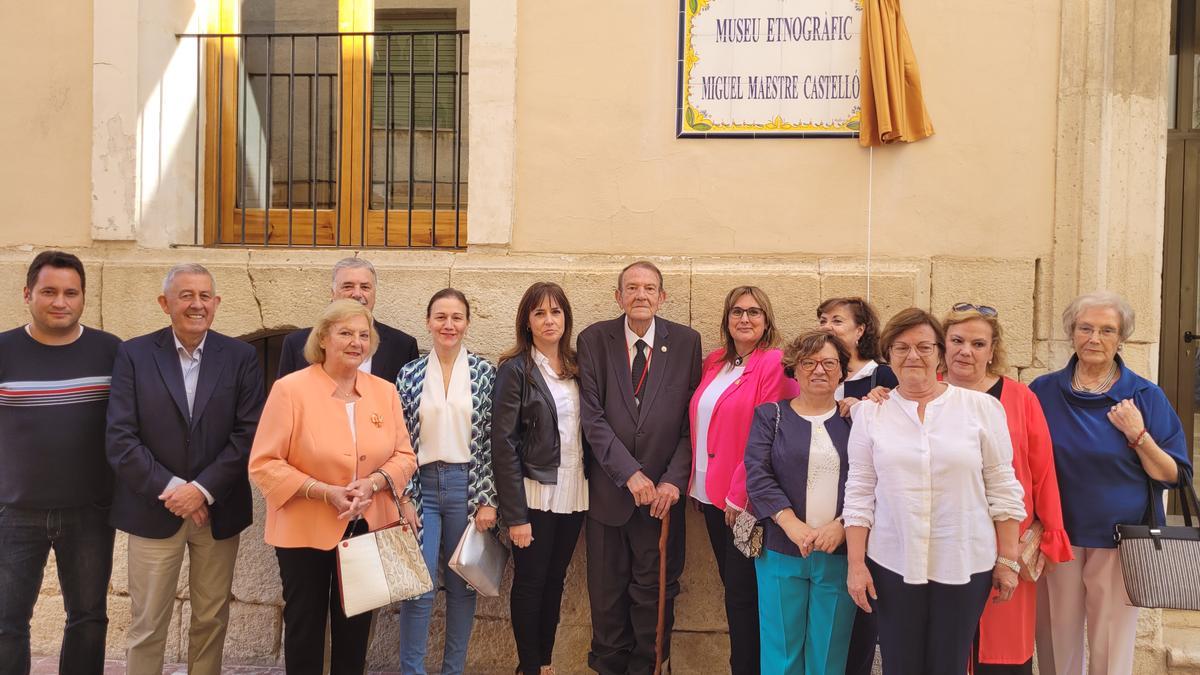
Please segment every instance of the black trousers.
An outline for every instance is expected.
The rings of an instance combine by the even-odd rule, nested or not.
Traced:
[[[967,671],[978,623],[990,593],[993,575],[991,570],[972,575],[968,583],[960,585],[949,585],[930,581],[925,584],[909,584],[904,582],[902,576],[884,568],[868,558],[867,562],[878,596],[871,604],[878,616],[879,636],[883,675],[961,675]]]
[[[364,672],[373,611],[348,618],[343,612],[337,575],[335,551],[309,548],[275,548],[279,565],[284,597],[284,648],[285,668],[288,675],[319,675],[323,672],[326,619],[330,619],[331,652],[330,675],[360,675]],[[361,534],[369,530],[365,520],[358,520],[347,529],[348,533]]]
[[[845,671],[846,675],[871,675],[875,657],[878,634],[877,617],[876,613],[867,613],[857,608],[849,642],[847,663]]]
[[[639,675],[653,673],[658,610],[659,566],[658,543],[662,521],[649,515],[648,507],[639,507],[623,526],[607,526],[589,517],[586,530],[588,585],[592,625],[592,641],[588,659],[590,668],[603,675]],[[679,581],[684,565],[685,522],[684,498],[671,509],[667,546],[665,621],[662,658],[669,659],[674,600],[679,592]]]
[[[725,515],[723,510],[711,504],[702,504],[701,507],[720,578],[724,586],[724,597],[730,641],[730,666],[732,675],[757,675],[760,671],[759,622],[757,584],[754,560],[746,557],[734,546],[732,529],[725,524]]]
[[[533,509],[528,509],[528,517],[534,539],[527,548],[512,547],[514,573],[510,598],[510,615],[519,661],[519,671],[526,675],[538,675],[541,666],[551,665],[562,600],[565,576],[578,540],[585,516],[584,512],[561,514]]]

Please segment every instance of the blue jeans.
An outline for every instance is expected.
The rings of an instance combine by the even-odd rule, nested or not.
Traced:
[[[461,675],[464,671],[468,645],[472,629],[477,595],[458,574],[446,567],[467,525],[468,511],[468,469],[466,464],[450,464],[434,462],[420,467],[422,544],[425,562],[435,582],[435,590],[416,598],[402,603],[400,611],[400,669],[406,675],[424,675],[429,625],[439,573],[446,593],[446,628],[441,674],[446,675]]]
[[[0,504],[0,674],[30,673],[30,622],[43,578],[44,569],[51,547],[55,551],[58,575],[67,617],[60,654],[59,672],[86,675],[103,673],[107,624],[107,589],[111,573],[114,531],[108,524],[108,508],[91,506],[62,509],[22,509]]]

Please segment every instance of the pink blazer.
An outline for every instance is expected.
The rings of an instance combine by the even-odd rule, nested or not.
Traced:
[[[705,483],[705,492],[714,505],[723,510],[728,503],[744,509],[747,502],[745,479],[744,454],[755,407],[761,404],[793,397],[799,393],[796,381],[785,377],[781,363],[782,351],[778,349],[764,350],[759,349],[749,356],[743,374],[722,393],[716,404],[708,427],[707,442],[708,462]],[[724,366],[724,349],[720,348],[709,354],[704,361],[701,381],[690,402],[689,414],[693,456],[692,481],[694,478],[698,403],[705,390]]]
[[[381,467],[402,491],[417,467],[395,385],[360,371],[355,384],[361,396],[355,407],[355,430],[357,442],[352,438],[344,402],[332,397],[337,386],[320,365],[312,365],[276,381],[266,402],[250,454],[249,476],[262,492],[266,502],[265,542],[277,547],[306,547],[329,550],[336,546],[348,524],[346,520],[338,520],[336,510],[319,499],[305,499],[299,492],[310,477],[329,484],[345,486],[356,476],[362,478]],[[390,495],[380,490],[363,514],[372,531],[397,521],[399,517]]]

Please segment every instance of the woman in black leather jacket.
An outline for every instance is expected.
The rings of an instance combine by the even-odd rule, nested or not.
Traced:
[[[587,480],[584,469],[585,448],[580,425],[579,391],[575,353],[571,346],[572,318],[570,305],[562,288],[554,282],[536,282],[523,294],[516,317],[516,345],[502,357],[493,392],[492,427],[492,460],[502,522],[506,524],[513,544],[514,576],[511,594],[511,618],[519,659],[517,672],[527,675],[546,675],[554,672],[551,662],[566,571],[572,557],[588,505]]]

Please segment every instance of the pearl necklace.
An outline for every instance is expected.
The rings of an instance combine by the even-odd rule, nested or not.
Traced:
[[[1085,384],[1082,380],[1079,373],[1079,366],[1076,364],[1072,379],[1072,388],[1077,391],[1088,393],[1103,393],[1109,390],[1115,381],[1119,373],[1119,370],[1114,361],[1110,367],[1104,378],[1095,385],[1090,387]]]

